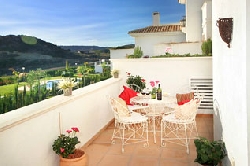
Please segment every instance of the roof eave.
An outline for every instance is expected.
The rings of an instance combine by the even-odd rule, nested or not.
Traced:
[[[179,0],[177,1],[181,4],[186,4],[186,0]]]
[[[135,37],[149,35],[159,35],[170,36],[179,34],[183,34],[183,32],[181,31],[175,31],[173,32],[162,32],[148,33],[128,33],[130,36]]]

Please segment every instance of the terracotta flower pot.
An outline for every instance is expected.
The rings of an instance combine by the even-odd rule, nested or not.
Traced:
[[[62,158],[60,155],[60,166],[86,166],[87,164],[87,158],[85,152],[81,157],[77,158]],[[78,150],[79,151],[83,152],[84,151]]]
[[[114,78],[118,78],[119,77],[119,73],[114,73]]]
[[[72,88],[68,88],[63,90],[64,96],[68,96],[72,95]]]

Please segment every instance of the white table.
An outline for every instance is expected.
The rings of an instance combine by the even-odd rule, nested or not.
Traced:
[[[148,109],[145,109],[145,112],[140,112],[145,114],[149,119],[149,128],[151,125],[152,130],[150,131],[153,132],[154,138],[154,143],[156,143],[156,132],[160,132],[160,130],[157,130],[156,127],[161,125],[158,125],[157,126],[156,121],[159,120],[159,123],[157,124],[160,124],[160,122],[162,115],[168,113],[172,111],[177,104],[175,97],[171,96],[164,96],[163,95],[162,100],[153,99],[152,100],[150,95],[141,96],[137,96],[131,99],[130,102],[135,105],[144,106],[148,106]]]
[[[151,95],[139,95],[141,96],[136,96],[133,98],[131,98],[130,102],[135,105],[145,106],[153,104],[164,103],[165,105],[165,107],[167,107],[171,109],[173,109],[178,105],[176,99],[176,97],[174,96],[165,95],[165,97],[163,94],[162,99],[163,100],[151,99]]]

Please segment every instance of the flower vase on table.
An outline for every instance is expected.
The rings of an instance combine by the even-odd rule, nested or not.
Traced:
[[[154,88],[152,88],[151,95],[151,99],[156,99],[156,94],[157,90],[154,86]]]
[[[150,81],[150,84],[152,88],[151,94],[151,98],[154,99],[156,99],[157,93],[157,88],[156,88],[160,81]]]
[[[152,91],[151,95],[151,99],[156,99],[156,93],[155,92],[153,93]]]

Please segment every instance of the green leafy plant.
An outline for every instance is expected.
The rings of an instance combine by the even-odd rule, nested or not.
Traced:
[[[194,142],[194,143],[196,147],[197,154],[197,158],[193,161],[206,165],[216,165],[221,162],[222,159],[227,155],[226,152],[225,144],[222,140],[214,141],[210,141],[205,138],[201,137],[199,139],[195,139]]]
[[[127,57],[128,59],[137,58],[141,58],[143,54],[143,50],[142,52],[141,47],[138,46],[134,48],[134,52],[133,55],[128,55]]]
[[[137,92],[141,92],[146,86],[145,83],[145,79],[142,79],[142,77],[138,75],[134,76],[129,73],[127,73],[127,77],[128,75],[126,82],[130,88],[131,88]]]
[[[202,43],[201,47],[203,55],[210,56],[212,55],[212,40],[210,39],[208,39]]]
[[[143,50],[142,52],[141,47],[138,46],[134,48],[134,58],[141,58],[143,54]]]
[[[77,136],[75,136],[78,131],[79,133],[79,129],[76,127],[72,127],[71,129],[66,131],[68,134],[69,135],[65,135],[63,134],[59,135],[57,139],[54,142],[52,146],[52,147],[56,154],[60,155],[61,156],[64,158],[69,158],[70,153],[71,154],[74,154],[74,152],[76,149],[76,144],[80,143]]]

